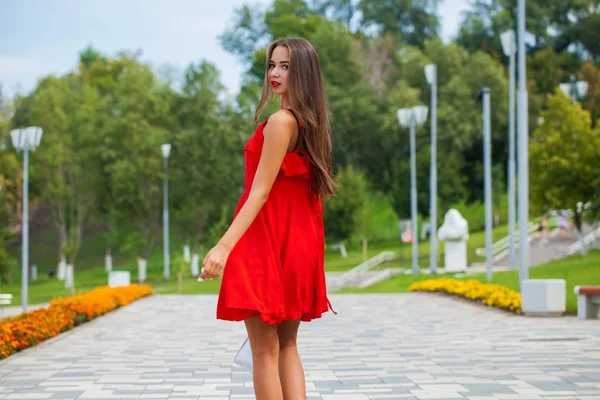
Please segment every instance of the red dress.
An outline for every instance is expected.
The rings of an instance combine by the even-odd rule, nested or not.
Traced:
[[[287,320],[309,321],[320,317],[332,307],[327,297],[324,267],[324,230],[322,210],[322,203],[319,196],[310,190],[310,160],[295,149],[286,153],[279,172],[266,201],[253,222],[231,251],[226,264],[220,289],[216,313],[217,319],[239,321],[259,315],[266,324],[277,324]],[[268,120],[259,125],[244,147],[245,167],[245,188],[234,214],[235,218],[248,197],[259,162],[263,143],[263,130]]]

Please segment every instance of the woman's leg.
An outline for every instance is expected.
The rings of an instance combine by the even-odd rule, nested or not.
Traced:
[[[277,331],[277,325],[270,325],[263,322],[259,316],[244,320],[248,334],[249,339],[252,352],[253,368],[253,381],[256,400],[283,400],[282,390],[278,371],[279,349],[279,341]]]
[[[297,337],[300,321],[294,320],[289,320],[280,324],[278,329],[279,343],[279,375],[283,392],[283,400],[306,400],[306,395],[305,378],[302,364],[297,347]]]

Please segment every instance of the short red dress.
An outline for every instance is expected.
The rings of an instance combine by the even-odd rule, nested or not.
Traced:
[[[310,190],[311,164],[307,157],[296,149],[286,153],[280,169],[267,200],[248,229],[231,251],[225,267],[219,294],[216,313],[217,319],[239,321],[259,315],[266,324],[278,324],[286,320],[296,320],[309,321],[319,317],[330,309],[335,313],[327,296],[324,266],[324,242],[323,203],[320,196]],[[245,167],[245,187],[234,214],[235,218],[248,197],[259,162],[264,139],[263,131],[268,119],[259,125],[244,147]]]

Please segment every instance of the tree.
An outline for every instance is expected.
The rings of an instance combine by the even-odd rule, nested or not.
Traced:
[[[357,6],[359,2],[356,0],[312,0],[311,5],[312,9],[332,20],[337,21],[341,21],[348,30],[352,31],[352,21],[359,11]]]
[[[164,174],[160,149],[161,145],[169,141],[170,133],[178,127],[172,113],[174,98],[171,88],[166,85],[158,85],[152,72],[147,65],[135,64],[120,74],[114,93],[115,115],[107,126],[103,144],[105,155],[105,171],[108,175],[109,198],[121,220],[125,220],[136,228],[125,240],[126,247],[134,249],[138,256],[138,279],[141,283],[146,280],[147,260],[156,242],[159,224],[162,195],[162,185]]]
[[[403,48],[400,66],[400,83],[397,90],[391,92],[388,98],[389,108],[386,114],[386,141],[396,137],[391,129],[396,129],[402,141],[392,146],[389,142],[384,146],[389,151],[379,154],[378,158],[399,159],[397,163],[390,163],[383,171],[383,176],[389,176],[386,191],[394,196],[394,209],[401,218],[409,215],[410,169],[409,165],[408,132],[397,130],[396,109],[421,104],[429,105],[430,88],[426,81],[423,70],[426,64],[435,63],[438,67],[438,110],[437,114],[438,162],[438,181],[438,195],[442,209],[462,199],[467,194],[467,202],[483,199],[483,179],[482,116],[481,105],[476,96],[483,86],[488,86],[492,95],[492,143],[494,150],[494,163],[505,167],[507,158],[506,141],[508,105],[508,85],[502,67],[487,54],[482,52],[469,53],[454,43],[444,45],[438,38],[426,42],[423,50],[412,47]],[[430,138],[429,119],[425,126],[417,130],[417,188],[429,188]],[[429,215],[429,200],[427,190],[419,190],[418,211],[425,215]],[[375,182],[382,181],[372,174],[370,180]],[[409,98],[409,87],[416,92]]]
[[[98,169],[94,167],[94,159],[93,154],[96,149],[97,140],[96,131],[101,102],[96,90],[73,74],[69,74],[61,78],[47,77],[39,82],[35,90],[22,105],[26,111],[15,114],[15,126],[36,125],[44,129],[44,151],[37,153],[32,158],[32,168],[40,178],[42,189],[42,198],[51,205],[53,220],[58,233],[60,258],[66,262],[66,270],[59,270],[59,278],[66,279],[65,286],[75,292],[74,277],[74,266],[81,242],[84,226],[94,202],[94,186],[98,179]]]
[[[234,10],[233,28],[226,30],[219,38],[220,43],[225,50],[237,56],[244,63],[248,62],[253,54],[261,45],[265,45],[267,29],[264,20],[264,9],[257,5],[245,5]]]
[[[7,245],[13,240],[13,236],[8,229],[10,221],[9,216],[7,203],[5,203],[2,189],[0,186],[0,279],[7,281],[11,281],[11,266],[14,261],[8,253],[6,249]]]
[[[589,86],[587,94],[584,100],[584,107],[590,112],[593,126],[599,126],[600,114],[600,68],[592,63],[588,61],[582,67],[578,75],[579,75],[580,79],[588,83]]]
[[[470,52],[474,52],[479,50],[493,54],[500,55],[502,52],[501,44],[499,35],[504,31],[514,26],[509,12],[502,8],[499,0],[474,0],[471,4],[471,9],[465,13],[464,19],[456,39],[459,44]]]
[[[0,84],[0,195],[10,217],[5,226],[7,227],[17,222],[17,218],[21,218],[20,199],[22,191],[22,171],[14,151],[9,151],[12,147],[10,137],[11,118],[14,112],[14,103],[8,100],[3,97],[2,87]]]
[[[367,184],[364,173],[357,170],[350,166],[340,170],[336,176],[336,181],[339,185],[339,189],[335,197],[327,199],[325,203],[324,221],[326,236],[328,240],[343,246],[343,242],[348,239],[358,231],[361,214],[367,202]]]
[[[173,141],[172,178],[176,220],[185,237],[185,244],[189,245],[190,237],[192,244],[192,275],[199,275],[198,266],[200,245],[206,238],[206,232],[214,218],[215,214],[221,215],[221,206],[225,205],[232,209],[233,195],[237,194],[243,182],[242,138],[235,133],[236,121],[233,113],[221,104],[218,98],[223,90],[217,69],[207,62],[202,62],[197,65],[190,65],[186,71],[182,95],[178,98],[177,115],[182,128],[175,136]]]
[[[558,89],[554,95],[548,95],[548,109],[542,112],[543,122],[533,133],[530,148],[530,164],[531,184],[531,202],[540,213],[552,209],[570,209],[575,215],[574,221],[581,238],[583,207],[577,207],[579,203],[595,202],[595,189],[593,183],[597,178],[600,155],[600,132],[592,130],[589,112],[583,110],[579,104],[570,104],[570,100]]]
[[[373,26],[383,35],[391,33],[397,36],[403,43],[420,47],[423,46],[426,40],[438,36],[439,26],[439,21],[437,15],[437,7],[440,0],[361,0],[359,4],[359,8],[362,14],[362,26],[366,29]]]

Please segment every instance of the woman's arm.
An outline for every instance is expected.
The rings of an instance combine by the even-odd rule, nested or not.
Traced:
[[[207,254],[203,262],[203,271],[199,278],[205,279],[217,277],[221,275],[228,256],[233,248],[252,223],[265,203],[275,180],[279,172],[282,163],[296,129],[296,121],[290,114],[284,111],[279,111],[271,116],[263,132],[264,140],[260,159],[248,198],[238,213],[232,224],[217,244]]]

